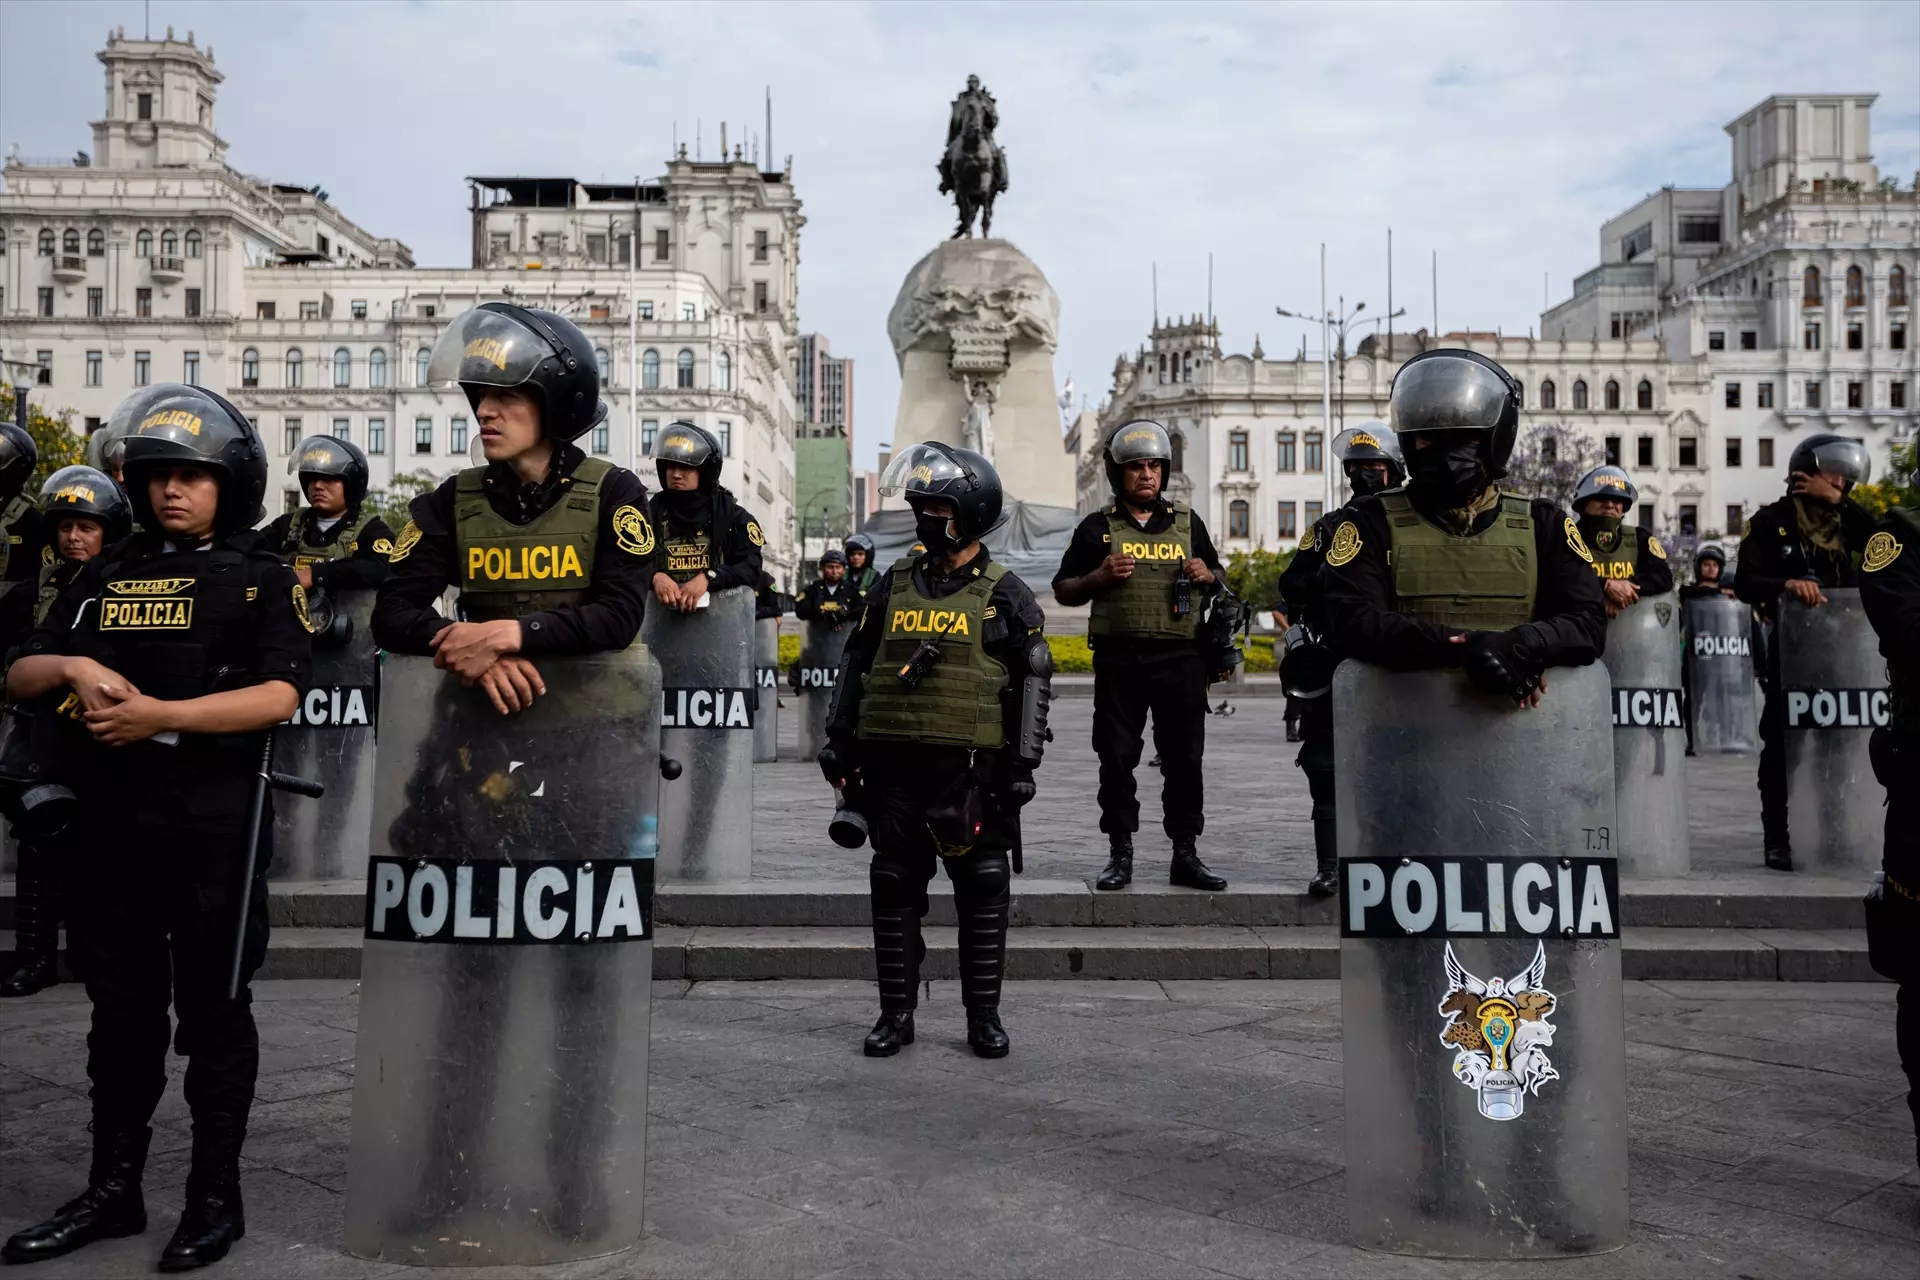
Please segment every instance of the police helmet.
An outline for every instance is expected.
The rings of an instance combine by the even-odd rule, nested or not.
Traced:
[[[838,564],[844,568],[847,564],[847,559],[842,550],[834,548],[827,548],[820,556],[818,560],[818,566],[823,569],[829,564]]]
[[[1382,424],[1369,423],[1342,431],[1334,440],[1334,451],[1345,470],[1357,463],[1385,462],[1388,470],[1388,487],[1393,487],[1405,482],[1405,468],[1395,451],[1388,444],[1389,436]],[[1348,469],[1347,475],[1351,481],[1352,472]]]
[[[1583,504],[1590,498],[1611,498],[1623,502],[1626,510],[1630,512],[1637,501],[1637,488],[1623,469],[1612,465],[1605,465],[1591,471],[1579,481],[1572,497],[1572,506],[1575,514],[1583,514]]]
[[[363,452],[349,441],[330,436],[314,435],[303,440],[288,464],[288,473],[297,476],[303,492],[311,481],[318,478],[337,478],[344,482],[346,504],[349,510],[359,506],[366,494],[370,475],[368,460]]]
[[[192,464],[205,467],[221,476],[219,504],[213,529],[217,537],[253,527],[265,515],[262,502],[267,486],[267,462],[260,436],[244,415],[224,398],[204,388],[181,386],[176,393],[149,404],[127,439],[125,466],[127,495],[138,523],[149,532],[161,532],[151,504],[146,472],[157,466]]]
[[[137,390],[119,402],[103,426],[93,433],[88,442],[88,463],[98,469],[112,474],[116,466],[124,466],[125,440],[145,415],[149,406],[169,397],[190,389],[187,383],[158,383]]]
[[[505,302],[487,302],[454,318],[436,344],[429,360],[427,384],[436,388],[458,384],[476,410],[488,388],[523,388],[531,391],[540,402],[542,431],[549,440],[573,441],[607,416],[600,395],[600,379],[594,347],[573,322],[552,311],[532,309]]]
[[[24,489],[38,463],[38,448],[32,437],[26,430],[11,422],[0,423],[0,499],[10,500]]]
[[[102,526],[105,544],[113,544],[131,533],[132,511],[127,497],[108,474],[88,465],[73,465],[59,469],[48,477],[40,490],[40,503],[51,531],[63,517],[82,517],[92,519]]]
[[[876,551],[876,544],[871,537],[863,533],[855,533],[848,536],[843,543],[843,551],[849,558],[855,550],[862,551],[867,557],[867,567],[873,567]]]
[[[1717,563],[1724,569],[1726,562],[1726,556],[1719,546],[1708,544],[1703,546],[1696,552],[1695,559],[1696,570],[1701,562],[1711,560]]]
[[[1390,424],[1405,457],[1409,436],[1427,432],[1474,430],[1484,433],[1487,465],[1492,478],[1503,477],[1516,440],[1522,393],[1520,385],[1503,367],[1487,357],[1462,349],[1437,348],[1419,353],[1403,364],[1393,381],[1390,393]]]
[[[1163,489],[1169,477],[1172,455],[1171,438],[1162,425],[1149,419],[1138,419],[1121,424],[1110,436],[1105,449],[1105,468],[1110,485],[1116,496],[1121,495],[1124,469],[1128,463],[1136,461],[1156,461],[1160,463],[1160,476]]]
[[[1833,434],[1824,433],[1811,436],[1796,444],[1789,459],[1788,471],[1806,474],[1836,473],[1844,477],[1847,488],[1867,482],[1871,474],[1870,456],[1864,443],[1856,439]]]
[[[683,420],[668,424],[656,437],[653,453],[661,486],[666,487],[666,466],[673,465],[695,469],[699,474],[699,491],[710,492],[717,486],[724,460],[718,440],[706,429]]]
[[[918,513],[923,501],[939,497],[952,501],[954,510],[951,522],[956,535],[964,541],[983,537],[999,524],[1003,506],[1003,493],[1000,479],[993,465],[980,453],[930,440],[910,446],[894,456],[880,481],[879,492],[886,496],[900,496]]]

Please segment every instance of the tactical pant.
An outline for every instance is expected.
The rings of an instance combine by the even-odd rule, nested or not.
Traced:
[[[58,957],[58,933],[68,887],[65,861],[57,849],[43,848],[23,840],[19,843],[16,888],[15,965],[21,967]],[[69,938],[69,966],[78,974],[76,939]]]
[[[1873,763],[1876,777],[1887,790],[1883,867],[1888,877],[1910,887],[1920,885],[1920,750],[1903,750],[1896,746],[1896,736],[1887,728],[1874,729]],[[1916,1160],[1920,1162],[1920,931],[1908,919],[1890,931],[1893,937],[1885,939],[1900,957],[1900,983],[1897,994],[1896,1043],[1901,1065],[1909,1083],[1908,1103],[1915,1123]],[[1883,939],[1870,937],[1870,947],[1877,948]]]
[[[1785,756],[1785,719],[1783,702],[1777,691],[1777,678],[1766,689],[1760,724],[1761,750],[1758,768],[1757,786],[1760,794],[1764,843],[1767,848],[1787,847],[1788,841],[1788,801]]]
[[[1203,752],[1207,709],[1207,673],[1204,659],[1197,651],[1177,653],[1144,661],[1103,666],[1096,653],[1092,745],[1100,761],[1098,796],[1101,832],[1133,833],[1141,828],[1135,771],[1141,758],[1146,718],[1151,711],[1155,746],[1163,776],[1162,797],[1164,830],[1170,839],[1197,838],[1204,830]]]
[[[94,1010],[87,1048],[94,1115],[137,1128],[148,1124],[165,1089],[167,1045],[188,1059],[184,1093],[195,1119],[214,1116],[243,1128],[253,1097],[260,1052],[247,981],[263,960],[269,931],[264,868],[271,838],[271,813],[264,819],[261,856],[249,896],[246,938],[238,996],[228,1000],[226,990],[236,931],[235,894],[245,848],[244,817],[210,828],[202,824],[156,825],[124,820],[107,831],[94,821],[73,844],[78,894],[72,910],[82,939],[85,987]],[[169,1024],[169,1003],[178,1027]]]
[[[1337,869],[1337,831],[1335,819],[1335,771],[1331,697],[1330,693],[1317,699],[1305,700],[1302,729],[1303,743],[1295,764],[1305,773],[1312,801],[1311,818],[1313,829],[1317,873]]]

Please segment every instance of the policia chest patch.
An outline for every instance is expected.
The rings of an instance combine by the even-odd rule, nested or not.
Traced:
[[[128,631],[187,630],[192,629],[194,577],[109,581],[99,603],[99,627],[101,631],[122,630]]]
[[[368,940],[413,943],[556,945],[648,941],[651,937],[654,866],[652,859],[612,859],[596,861],[532,861],[471,863],[455,859],[403,859],[374,856],[369,864],[365,935]]]

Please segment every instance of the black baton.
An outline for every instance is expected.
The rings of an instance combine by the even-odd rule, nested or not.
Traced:
[[[236,1000],[242,979],[251,896],[251,887],[256,871],[268,788],[289,791],[316,798],[324,796],[324,786],[320,783],[273,772],[272,765],[274,740],[272,729],[264,734],[257,774],[249,804],[247,843],[239,889],[239,898],[232,956],[227,986],[227,1000]]]

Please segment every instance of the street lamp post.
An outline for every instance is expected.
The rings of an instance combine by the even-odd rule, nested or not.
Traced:
[[[29,419],[28,394],[41,367],[37,363],[25,360],[7,359],[2,362],[12,381],[16,424],[23,430],[28,428]]]
[[[1326,512],[1338,505],[1337,469],[1329,455],[1336,433],[1331,388],[1333,364],[1337,356],[1339,371],[1338,430],[1343,431],[1345,402],[1344,388],[1348,333],[1371,324],[1387,323],[1406,314],[1404,307],[1391,314],[1358,319],[1366,304],[1359,302],[1350,314],[1345,309],[1343,296],[1338,299],[1336,308],[1317,315],[1275,307],[1276,313],[1283,317],[1306,320],[1321,324],[1323,336],[1323,469],[1327,482]],[[1388,360],[1393,358],[1389,349]]]

